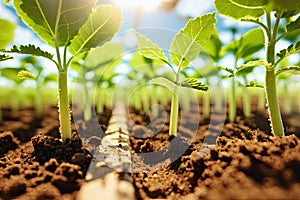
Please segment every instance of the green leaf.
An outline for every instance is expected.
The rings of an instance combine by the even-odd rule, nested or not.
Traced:
[[[24,80],[17,77],[18,73],[21,69],[19,68],[4,68],[2,69],[1,70],[1,76],[5,77],[13,81],[17,84],[19,84],[23,82]]]
[[[245,64],[244,64],[236,69],[234,72],[235,74],[242,73],[250,73],[255,67],[260,66],[271,67],[271,64],[266,62],[267,61],[261,60],[253,60],[255,61],[250,61]]]
[[[122,53],[124,52],[124,48],[123,45],[119,44],[115,44],[111,42],[108,42],[103,45],[95,48],[90,51],[85,59],[84,64],[85,67],[89,69],[96,69],[100,67],[102,67],[109,64],[113,61],[121,57]]]
[[[57,41],[58,46],[66,46],[73,37],[77,34],[79,29],[86,21],[90,13],[96,2],[96,0],[14,0],[14,6],[18,14],[27,25],[33,29],[37,33],[39,37],[50,45],[55,47],[55,41]]]
[[[186,79],[179,84],[179,86],[191,88],[203,91],[207,91],[208,89],[208,87],[204,84],[200,82],[195,78],[188,78]]]
[[[300,1],[298,0],[286,0],[288,1],[280,0],[270,0],[270,5],[271,3],[272,10],[290,11],[298,9],[296,10],[299,10],[300,8]]]
[[[119,29],[120,29],[123,18],[120,8],[109,5],[100,5],[96,10],[92,12],[85,24],[80,28],[78,33],[73,39],[69,47],[69,51],[74,55],[91,49],[103,44],[112,38]]]
[[[281,50],[279,51],[281,52],[277,53],[277,56],[281,58],[282,59],[291,55],[296,54],[300,52],[300,42],[299,40],[296,44],[295,42],[295,45],[291,44],[293,45],[288,46],[288,48]]]
[[[277,76],[285,72],[292,72],[290,71],[298,72],[299,74],[300,70],[300,67],[298,66],[286,66],[288,67],[284,67],[279,69],[275,72],[276,76]]]
[[[226,53],[231,52],[236,56],[237,60],[242,58],[246,60],[250,58],[253,54],[257,52],[264,47],[264,42],[265,42],[264,38],[264,34],[261,28],[259,28],[251,30],[243,35],[240,39],[232,41],[232,42],[225,46],[222,50],[221,54],[225,55]]]
[[[13,57],[7,55],[1,54],[0,55],[0,62],[3,61],[11,59],[13,59]]]
[[[50,52],[43,51],[38,47],[36,47],[33,45],[30,44],[26,46],[22,45],[21,44],[18,48],[15,44],[10,50],[6,50],[3,52],[14,53],[25,54],[29,54],[35,56],[39,56],[47,58],[51,60],[53,58],[53,54],[49,53]]]
[[[138,42],[139,53],[145,57],[148,58],[156,60],[160,60],[164,62],[168,62],[168,58],[165,55],[163,51],[158,45],[154,43],[149,39],[145,36],[137,32],[135,32],[136,36],[137,36]]]
[[[254,82],[256,81],[251,81],[250,83],[245,86],[248,87],[253,87],[260,88],[264,88],[264,85],[260,83]]]
[[[269,0],[215,0],[215,5],[219,13],[232,18],[236,20],[247,19],[253,19],[261,17],[264,13],[263,7],[267,5],[268,1]]]
[[[138,52],[134,52],[133,56],[129,63],[130,66],[140,72],[149,77],[151,77],[155,76],[157,70],[160,69],[165,66],[165,63],[160,60],[155,60],[147,58],[143,56]]]
[[[10,43],[11,43],[14,37],[14,31],[16,26],[11,22],[5,19],[0,19],[0,49],[4,48]]]
[[[213,61],[217,62],[221,59],[222,55],[221,54],[221,50],[223,45],[219,37],[216,29],[215,28],[214,32],[207,43],[204,50],[204,55],[205,53],[213,59]]]
[[[163,77],[156,77],[158,78],[151,79],[150,82],[151,83],[160,85],[167,88],[172,92],[174,93],[176,92],[176,88],[178,87],[175,83]]]
[[[49,74],[45,76],[43,80],[43,84],[46,84],[50,82],[56,82],[57,84],[58,80],[58,75],[56,74]]]
[[[21,79],[36,79],[36,76],[30,72],[25,70],[22,70],[18,72],[17,77]]]
[[[298,16],[298,18],[294,21],[290,22],[286,27],[287,32],[290,32],[296,30],[300,30],[300,16]]]
[[[203,49],[207,43],[213,33],[215,26],[216,20],[215,13],[211,13],[192,19],[190,19],[184,28],[180,30],[178,34],[173,38],[170,49],[170,55],[172,63],[177,66],[183,67],[187,67],[189,63],[196,58]]]

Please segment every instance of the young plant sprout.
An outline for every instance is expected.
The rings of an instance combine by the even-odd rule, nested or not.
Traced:
[[[140,85],[142,85],[149,81],[157,76],[159,70],[165,65],[162,61],[158,60],[154,60],[143,56],[137,52],[135,52],[132,58],[129,63],[133,70],[131,73],[128,73],[128,78],[133,81]],[[151,87],[147,85],[144,85],[142,89],[143,90],[144,90],[142,94],[138,96],[140,96],[143,103],[143,106],[144,112],[147,112],[151,100],[152,105],[158,104],[159,100],[159,96],[157,95],[152,95],[157,93],[158,88],[154,85]],[[157,117],[159,113],[159,107],[155,106],[151,109],[153,117]],[[150,93],[148,92],[149,90],[147,89],[151,89]],[[138,103],[137,106],[139,106]],[[137,76],[140,75],[142,76]]]
[[[18,14],[25,23],[44,41],[50,46],[55,48],[55,52],[56,60],[53,55],[33,45],[27,45],[15,46],[11,49],[3,52],[30,54],[36,56],[41,56],[50,60],[56,65],[58,72],[58,102],[60,126],[61,137],[62,141],[66,141],[66,139],[71,138],[71,128],[68,93],[68,71],[69,65],[73,58],[78,55],[98,46],[113,37],[120,27],[122,22],[122,16],[120,8],[109,5],[102,5],[95,7],[96,0],[68,0],[34,1],[14,0],[13,4]],[[68,50],[71,54],[69,57]]]
[[[210,13],[205,15],[189,20],[185,27],[178,32],[174,37],[169,50],[170,54],[170,61],[166,56],[163,51],[159,46],[148,39],[144,36],[138,33],[136,33],[138,40],[138,45],[140,54],[148,58],[156,60],[160,60],[164,62],[173,69],[175,76],[173,82],[167,79],[162,77],[158,77],[151,80],[152,83],[161,85],[168,88],[172,92],[171,107],[170,116],[169,135],[177,136],[179,107],[179,102],[177,93],[178,87],[188,87],[204,91],[208,90],[208,87],[199,82],[194,78],[188,78],[184,80],[180,80],[180,74],[182,69],[188,67],[189,63],[196,58],[203,49],[204,49],[207,42],[211,36],[213,32],[215,25],[216,21],[215,17],[215,13]],[[177,71],[172,67],[177,66]]]
[[[83,95],[83,101],[84,120],[88,121],[91,120],[92,116],[91,110],[92,106],[92,101],[89,92],[88,83],[91,83],[94,88],[100,87],[97,99],[97,111],[100,112],[103,110],[103,105],[99,104],[106,98],[103,97],[104,93],[100,94],[101,88],[103,88],[104,83],[110,83],[107,85],[112,86],[112,78],[117,74],[113,72],[113,69],[122,61],[121,56],[125,48],[121,45],[108,42],[103,45],[93,49],[85,54],[82,54],[73,60],[71,64],[71,68],[77,72],[78,76],[75,80],[82,85],[84,94]],[[94,73],[90,76],[86,76],[90,72]]]
[[[21,66],[22,70],[18,72],[17,76],[21,79],[31,79],[35,80],[35,90],[33,99],[34,99],[35,116],[39,119],[42,118],[43,112],[43,108],[42,89],[49,82],[54,81],[52,82],[57,82],[57,75],[55,74],[46,74],[44,73],[44,69],[39,63],[35,56],[28,56],[21,60]]]
[[[276,59],[276,55],[277,49],[276,45],[281,39],[286,37],[290,34],[299,33],[300,29],[300,17],[295,18],[291,21],[287,23],[284,19],[299,15],[300,9],[300,1],[298,0],[283,1],[277,0],[262,1],[258,0],[249,1],[229,0],[215,0],[215,5],[219,13],[237,20],[252,22],[256,23],[263,29],[265,37],[265,61],[254,61],[243,67],[264,65],[266,69],[265,78],[265,86],[266,96],[272,132],[275,135],[284,135],[284,131],[278,100],[276,82],[276,78],[281,72],[292,70],[300,70],[300,66],[287,66],[284,68],[278,69],[278,64],[285,58],[293,54],[296,54],[300,52],[300,41],[294,43],[287,48],[280,51],[277,55],[278,59]],[[262,16],[265,16],[266,22],[262,21]],[[284,32],[280,34],[280,30],[284,30]]]

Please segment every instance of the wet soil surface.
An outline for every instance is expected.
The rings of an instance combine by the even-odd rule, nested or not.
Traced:
[[[300,131],[299,112],[283,116],[285,128],[287,132],[286,136],[272,136],[268,123],[266,112],[255,111],[249,119],[245,119],[241,110],[239,109],[236,123],[230,123],[224,119],[224,115],[218,114],[207,117],[197,113],[193,109],[186,114],[182,114],[177,137],[168,135],[168,116],[167,112],[158,119],[153,120],[145,113],[132,109],[130,122],[131,142],[133,158],[133,176],[137,199],[268,199],[300,199],[300,144],[299,135]],[[199,125],[194,132],[195,126],[192,123]],[[165,121],[165,126],[160,124]]]
[[[59,139],[60,137],[58,129],[59,124],[57,111],[57,107],[51,107],[45,111],[44,116],[40,119],[35,118],[33,109],[21,109],[18,115],[13,114],[10,109],[3,109],[4,118],[4,122],[0,124],[0,199],[26,199],[30,200],[39,199],[75,199],[77,193],[81,186],[85,181],[85,175],[92,157],[91,151],[88,151],[84,144],[89,144],[92,135],[101,141],[101,135],[97,136],[97,134],[101,128],[105,128],[111,115],[111,111],[107,109],[93,121],[86,123],[82,120],[77,120],[72,125],[73,133],[72,140],[68,140],[63,144]],[[93,134],[88,128],[89,123],[94,124],[97,119],[97,126],[92,129],[98,132]],[[77,119],[81,117],[75,110],[73,116],[77,115]],[[79,138],[78,133],[82,133]]]
[[[167,112],[162,112],[158,118],[151,118],[148,114],[132,109],[130,110],[129,131],[131,135],[131,142],[133,166],[133,176],[137,199],[262,199],[299,199],[300,193],[300,146],[299,135],[300,131],[299,114],[295,113],[284,116],[285,125],[287,136],[276,137],[271,136],[267,118],[266,112],[254,111],[250,119],[245,119],[241,110],[238,110],[237,123],[226,122],[224,115],[219,113],[206,117],[193,108],[190,112],[181,112],[179,122],[178,137],[168,135],[169,124]],[[75,199],[79,189],[86,182],[84,178],[95,147],[99,145],[111,114],[107,108],[104,114],[87,123],[79,119],[83,116],[74,110],[72,115],[76,115],[76,124],[72,123],[73,139],[63,144],[59,141],[57,107],[47,109],[42,119],[35,119],[33,109],[22,109],[17,116],[13,116],[9,109],[4,109],[4,122],[0,124],[0,199]]]

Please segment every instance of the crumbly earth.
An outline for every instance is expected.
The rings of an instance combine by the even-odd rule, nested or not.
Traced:
[[[270,131],[265,113],[255,111],[254,115],[249,119],[242,117],[242,110],[238,111],[237,123],[222,122],[222,117],[217,115],[212,119],[200,116],[191,110],[188,115],[182,118],[200,118],[200,124],[196,134],[192,135],[188,130],[189,124],[182,123],[177,139],[179,142],[173,142],[175,138],[168,135],[168,120],[162,128],[158,121],[164,121],[163,117],[159,120],[151,121],[147,115],[132,109],[130,126],[132,135],[131,141],[135,172],[133,175],[137,199],[204,199],[300,199],[300,141],[296,134],[300,131],[295,119],[296,114],[284,117],[288,135],[278,137],[270,136]],[[147,155],[152,152],[160,152],[155,154]],[[221,126],[220,136],[218,132]]]
[[[89,147],[93,149],[93,141],[96,138],[101,141],[101,138],[94,136],[90,142],[90,137],[80,139],[78,135],[75,131],[75,123],[72,124],[73,136],[73,140],[67,140],[64,144],[59,140],[57,108],[53,107],[46,110],[44,116],[40,119],[34,118],[34,109],[22,109],[18,116],[13,115],[9,109],[4,109],[4,121],[0,126],[0,199],[26,199],[30,200],[53,199],[76,199],[76,195],[82,184],[85,183],[85,175],[92,157],[90,152],[83,144],[83,140],[85,144],[92,143]],[[102,127],[106,126],[111,113],[107,109],[104,114],[98,117]],[[85,132],[87,124],[82,121],[78,120],[76,126],[81,132]],[[95,130],[100,127],[94,127]]]
[[[180,125],[178,137],[168,136],[168,114],[162,114],[160,119],[152,119],[146,114],[131,108],[130,112],[129,131],[131,135],[131,142],[133,166],[133,176],[137,199],[261,199],[299,199],[300,193],[300,150],[298,113],[284,115],[285,127],[288,132],[287,136],[277,137],[271,136],[266,113],[255,110],[250,119],[245,119],[241,110],[238,110],[237,123],[228,123],[221,114],[217,114],[211,119],[195,112],[193,108],[189,114],[181,114]],[[35,119],[33,109],[22,109],[17,116],[12,115],[10,109],[4,109],[4,122],[0,124],[0,199],[76,199],[76,196],[82,185],[86,182],[84,178],[95,147],[100,144],[102,136],[100,130],[105,131],[107,123],[111,113],[108,109],[98,119],[101,125],[92,121],[87,123],[79,120],[71,126],[74,132],[73,139],[63,144],[59,141],[57,108],[53,107],[46,110],[42,119]],[[72,112],[80,118],[80,114]],[[79,132],[80,140],[75,131]],[[94,123],[99,125],[94,127]],[[84,137],[81,133],[85,133]]]

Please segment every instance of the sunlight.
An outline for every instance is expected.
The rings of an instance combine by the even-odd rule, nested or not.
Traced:
[[[158,8],[161,2],[161,0],[130,0],[130,4],[129,1],[119,0],[115,0],[116,4],[119,5],[124,8],[139,8],[143,10],[144,11],[150,11],[154,10]]]

